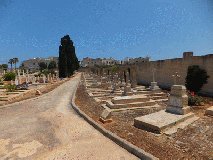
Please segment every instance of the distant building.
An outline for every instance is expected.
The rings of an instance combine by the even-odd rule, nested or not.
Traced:
[[[82,61],[81,62],[81,67],[86,67],[101,66],[105,66],[119,64],[121,63],[119,61],[112,58],[97,58],[95,59],[87,57],[85,59],[84,57]]]
[[[144,57],[132,58],[126,57],[126,59],[125,57],[123,61],[121,61],[122,66],[123,65],[130,64],[137,64],[145,62],[148,62],[150,58],[148,57],[142,58]]]
[[[55,61],[57,65],[58,68],[58,57],[50,57],[48,58],[35,58],[23,61],[22,64],[22,66],[21,67],[30,71],[35,71],[39,70],[39,63],[42,62],[46,63],[47,65],[48,66],[51,61]]]

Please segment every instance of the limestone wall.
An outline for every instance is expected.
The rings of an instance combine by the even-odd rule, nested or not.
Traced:
[[[184,53],[184,54],[183,58],[179,58],[164,60],[145,62],[136,66],[136,72],[137,82],[140,84],[144,84],[149,85],[152,80],[152,68],[156,68],[156,74],[155,78],[158,83],[160,87],[166,88],[170,88],[174,81],[172,76],[175,72],[179,73],[181,77],[179,79],[177,84],[185,84],[185,79],[187,72],[188,66],[193,65],[199,65],[199,66],[207,71],[207,73],[210,77],[208,80],[208,84],[205,84],[203,88],[202,89],[202,93],[207,94],[213,96],[213,54],[211,54],[203,56],[193,56],[193,53],[188,52],[191,54]]]

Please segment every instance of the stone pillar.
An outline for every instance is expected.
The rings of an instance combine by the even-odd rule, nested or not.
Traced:
[[[47,82],[46,81],[46,77],[47,76],[43,75],[43,83]]]
[[[17,73],[18,71],[18,77],[20,77],[20,70],[18,69]]]
[[[168,105],[166,109],[166,111],[171,113],[183,115],[188,113],[189,111],[190,113],[190,107],[188,105],[188,97],[186,93],[186,87],[182,85],[173,85],[171,89],[171,93],[169,97],[169,100]]]
[[[19,81],[17,77],[15,77],[15,84],[16,86],[19,85]]]
[[[131,75],[131,87],[134,88],[137,86],[136,73],[134,70],[132,70]]]

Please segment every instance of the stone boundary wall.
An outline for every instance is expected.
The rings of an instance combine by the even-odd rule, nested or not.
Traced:
[[[207,73],[210,77],[208,80],[208,84],[204,85],[201,91],[201,93],[211,96],[213,96],[213,54],[206,55],[202,56],[193,56],[193,52],[185,52],[183,58],[179,58],[155,61],[145,62],[141,64],[136,65],[136,76],[137,82],[138,84],[149,85],[152,80],[152,69],[155,68],[156,70],[155,76],[155,80],[157,81],[159,86],[163,88],[170,88],[172,84],[173,86],[174,80],[172,76],[175,72],[178,72],[181,77],[178,79],[177,84],[180,84],[185,85],[185,78],[187,74],[187,72],[188,66],[195,65],[199,65],[199,66],[207,71]]]

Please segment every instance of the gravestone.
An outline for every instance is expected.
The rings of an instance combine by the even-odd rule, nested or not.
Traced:
[[[46,76],[43,75],[42,79],[43,77],[43,83],[47,82],[46,81]]]
[[[159,90],[160,89],[158,85],[157,86],[157,82],[151,82],[150,90]]]
[[[20,84],[19,83],[17,76],[15,79],[15,84],[16,86]]]
[[[171,113],[185,115],[183,114],[187,114],[190,110],[190,107],[188,105],[188,97],[186,93],[186,87],[182,85],[173,85],[171,89],[171,93],[169,97],[169,100],[168,105],[166,109],[166,111]]]
[[[158,85],[157,86],[157,82],[155,82],[155,77],[156,69],[154,68],[152,69],[153,77],[153,81],[151,83],[150,90],[159,90],[160,89]]]
[[[190,109],[188,105],[188,97],[186,94],[186,90],[185,86],[179,85],[173,85],[172,88],[171,93],[169,97],[169,101],[166,110],[161,110],[161,111],[150,114],[135,118],[134,121],[134,126],[138,128],[157,133],[161,133],[172,134],[178,131],[179,128],[183,128],[197,120],[200,117],[196,117],[194,113],[190,112]]]

